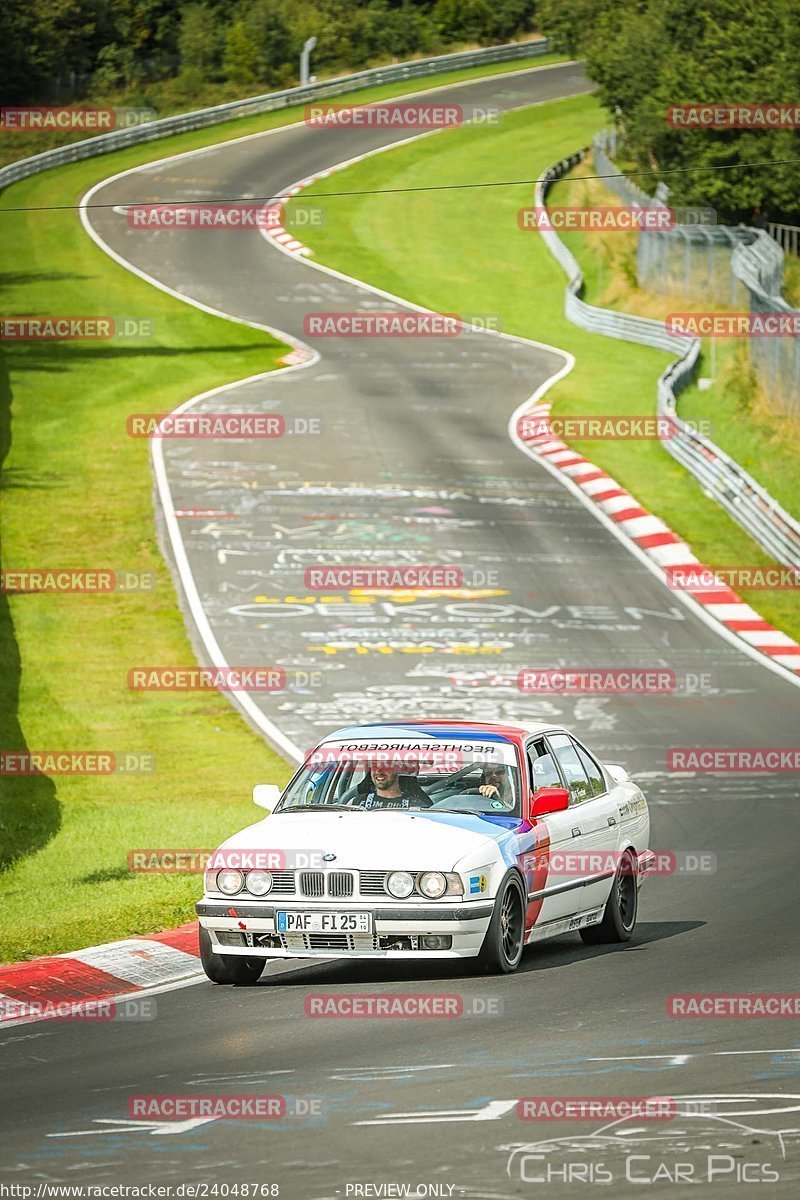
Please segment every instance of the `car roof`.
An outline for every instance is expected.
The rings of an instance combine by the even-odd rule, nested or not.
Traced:
[[[386,722],[339,728],[324,737],[323,742],[359,738],[367,740],[380,737],[399,736],[411,732],[422,733],[432,737],[463,738],[476,734],[487,740],[519,741],[533,734],[543,733],[559,727],[552,724],[539,722],[511,725],[472,721],[455,721],[451,719],[437,719],[419,720]]]

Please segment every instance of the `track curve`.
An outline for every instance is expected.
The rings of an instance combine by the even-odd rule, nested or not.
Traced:
[[[538,1137],[516,1117],[512,1102],[529,1094],[721,1094],[741,1125],[798,1130],[798,1114],[762,1116],[770,1093],[783,1093],[797,1058],[785,1022],[676,1022],[664,1014],[671,992],[791,991],[792,896],[796,894],[793,776],[676,777],[663,769],[669,746],[792,746],[797,732],[797,691],[717,636],[641,566],[561,485],[513,447],[505,431],[510,412],[564,365],[557,351],[475,333],[447,341],[324,342],[319,360],[288,374],[254,378],[200,402],[199,411],[270,411],[323,417],[325,436],[256,443],[165,443],[165,468],[175,509],[213,508],[237,517],[182,523],[183,545],[210,628],[228,662],[327,668],[324,689],[257,700],[263,718],[300,749],[334,725],[407,712],[498,719],[557,718],[576,728],[609,761],[623,761],[641,778],[651,800],[655,847],[714,851],[716,875],[647,882],[639,935],[629,947],[588,949],[569,937],[528,952],[518,975],[500,980],[462,979],[456,970],[334,964],[267,972],[260,987],[247,991],[196,986],[163,994],[153,1026],[48,1026],[3,1037],[6,1065],[17,1068],[14,1104],[20,1123],[4,1180],[26,1165],[50,1179],[176,1183],[190,1179],[278,1182],[284,1197],[344,1196],[347,1183],[453,1183],[454,1195],[508,1197],[530,1193],[508,1148]],[[301,319],[308,310],[385,307],[352,282],[320,275],[250,235],[127,234],[123,217],[103,208],[89,217],[99,238],[138,270],[194,302],[305,341]],[[376,130],[341,133],[296,126],[149,165],[105,183],[94,199],[119,206],[142,200],[280,194],[290,183],[399,136]],[[363,549],[365,561],[439,561],[498,571],[500,596],[330,604],[308,596],[302,570],[338,550],[350,563]],[[215,1123],[163,1137],[97,1124],[122,1118],[132,1092],[277,1091],[321,1099],[322,1115],[265,1129],[250,1123]],[[699,698],[524,697],[501,677],[568,656],[577,663],[665,667],[715,676],[716,690]],[[454,1021],[337,1021],[305,1019],[303,995],[330,987],[338,992],[452,992],[500,1000],[497,1016]],[[573,64],[447,88],[439,97],[516,107],[588,88]],[[773,1194],[795,1194],[800,1151],[787,1149]],[[714,1148],[749,1136],[710,1121],[702,1134]],[[624,1182],[625,1139],[610,1139],[602,1154]],[[414,652],[421,642],[444,647],[436,655]],[[576,1189],[555,1181],[553,1195]]]

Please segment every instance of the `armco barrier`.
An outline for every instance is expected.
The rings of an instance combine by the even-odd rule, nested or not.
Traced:
[[[641,231],[637,246],[637,277],[641,286],[662,293],[675,292],[740,309],[743,303],[751,313],[794,314],[791,305],[783,298],[784,250],[765,230],[745,225],[736,226],[688,224],[661,231]],[[768,395],[774,413],[800,416],[800,336],[789,337],[755,338],[750,345],[750,359]],[[660,183],[653,199],[617,170],[612,158],[617,139],[614,130],[600,132],[593,140],[594,160],[598,173],[608,177],[608,186],[627,203],[637,203],[647,208],[665,202],[669,190]]]
[[[161,119],[138,126],[91,137],[14,162],[0,169],[0,189],[38,172],[130,146],[256,114],[311,102],[383,84],[459,70],[474,66],[540,57],[549,51],[549,40],[541,39],[535,41],[514,43],[416,60],[374,68],[306,86],[300,86]]]
[[[667,332],[664,322],[592,306],[579,297],[584,282],[580,266],[555,231],[542,230],[541,234],[547,247],[568,275],[565,297],[565,315],[574,324],[589,331],[675,353],[676,359],[659,377],[657,392],[657,415],[669,419],[676,432],[662,441],[663,447],[696,477],[707,494],[716,501],[771,555],[783,564],[800,568],[800,524],[789,514],[746,472],[708,438],[688,428],[677,414],[677,396],[692,377],[700,351],[700,340],[671,335]],[[536,183],[535,207],[544,207],[549,186],[585,158],[587,151],[581,150],[549,168]],[[628,203],[651,205],[657,203],[626,180],[623,195]]]

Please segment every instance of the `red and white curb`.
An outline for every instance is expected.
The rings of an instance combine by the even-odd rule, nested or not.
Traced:
[[[169,931],[112,942],[69,953],[38,958],[0,968],[0,1027],[29,1023],[47,1019],[77,1019],[91,1013],[94,1002],[134,998],[139,994],[166,988],[201,975],[197,922],[192,922]]]
[[[341,169],[341,165],[336,165],[319,173],[301,180],[288,189],[267,208],[267,225],[262,231],[267,241],[272,242],[286,252],[299,257],[306,257],[314,254],[314,250],[296,238],[283,224],[285,206],[293,197],[306,188],[328,177],[336,171]]]
[[[616,534],[643,555],[657,575],[665,579],[670,568],[690,566],[703,575],[710,571],[662,519],[646,510],[619,483],[564,442],[546,435],[521,436],[526,421],[536,430],[548,419],[552,402],[542,397],[572,367],[575,359],[565,350],[526,338],[483,330],[487,334],[549,349],[564,356],[567,364],[511,416],[512,439],[554,473],[566,476],[588,506],[612,524]],[[768,622],[722,581],[718,589],[712,591],[705,587],[675,589],[676,593],[700,606],[708,623],[718,625],[729,641],[738,641],[751,657],[787,671],[796,680],[800,680],[800,644]],[[318,174],[297,181],[278,199],[279,213],[292,197],[312,184],[361,161],[393,148],[389,144],[344,161]],[[310,267],[358,286],[418,312],[429,310],[320,263],[308,261]],[[274,229],[261,229],[262,235],[284,253],[293,253],[288,243],[272,237]],[[401,145],[431,136],[432,131],[393,144]],[[314,252],[302,245],[302,255],[306,258]]]
[[[697,573],[709,571],[665,522],[642,507],[637,500],[611,477],[561,440],[555,439],[547,433],[536,432],[527,437],[520,431],[519,436],[528,450],[546,462],[548,466],[568,476],[594,505],[662,571],[690,567]],[[704,586],[682,588],[730,633],[744,641],[749,647],[800,676],[800,644],[765,620],[732,589],[720,581],[719,589],[711,590]],[[535,432],[547,424],[551,407],[550,400],[537,400],[527,409],[517,413],[517,428],[522,432],[528,424]]]
[[[293,188],[285,195],[280,197],[265,209],[267,224],[264,230],[267,239],[282,247],[289,253],[296,255],[306,255],[312,253],[311,249],[306,246],[289,231],[287,231],[282,222],[284,218],[283,211],[285,205],[291,197],[300,188]]]

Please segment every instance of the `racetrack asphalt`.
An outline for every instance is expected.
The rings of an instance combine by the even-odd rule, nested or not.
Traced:
[[[583,947],[576,934],[529,949],[512,977],[478,978],[451,966],[326,963],[269,967],[255,989],[216,988],[206,982],[161,993],[153,1022],[49,1022],[2,1032],[4,1107],[14,1126],[2,1155],[2,1183],[276,1183],[283,1198],[346,1197],[358,1183],[454,1186],[453,1196],[496,1198],[533,1195],[548,1159],[555,1170],[548,1194],[576,1195],[611,1170],[617,1195],[653,1194],[645,1180],[663,1163],[695,1162],[698,1182],[717,1195],[764,1193],[736,1179],[778,1171],[769,1193],[794,1197],[800,1176],[798,1053],[791,1020],[680,1020],[665,1012],[671,993],[790,992],[796,985],[796,775],[674,775],[665,768],[669,747],[793,746],[798,728],[798,690],[721,638],[637,561],[560,483],[512,445],[506,427],[514,409],[564,363],[555,351],[471,332],[452,339],[311,339],[302,330],[307,311],[391,310],[398,306],[275,250],[256,233],[133,232],[114,209],[95,209],[89,219],[102,241],[139,270],[204,305],[304,340],[322,355],[311,365],[231,388],[192,411],[264,411],[321,418],[323,433],[260,442],[164,441],[165,465],[176,510],[204,509],[235,516],[180,518],[183,543],[212,629],[229,663],[322,670],[322,686],[253,698],[267,717],[302,750],[335,725],[414,716],[563,721],[609,762],[623,762],[643,785],[651,805],[652,847],[716,854],[716,872],[646,881],[635,940],[624,947]],[[140,168],[102,186],[94,203],[277,195],[300,179],[409,133],[297,126]],[[498,596],[324,603],[304,585],[304,570],[338,554],[343,562],[434,562],[496,572]],[[543,1125],[520,1120],[512,1103],[525,1096],[699,1096],[719,1105],[712,1115],[636,1126],[587,1143],[599,1123]],[[271,1121],[217,1121],[190,1128],[128,1128],[126,1103],[134,1094],[266,1092],[319,1100],[320,1113]],[[514,682],[519,668],[562,664],[667,668],[707,680],[698,693],[640,697],[521,695]],[[492,1015],[439,1019],[324,1020],[303,1015],[308,992],[430,993],[491,1001]],[[581,68],[568,65],[450,87],[435,99],[514,107],[587,90]],[[673,1182],[662,1167],[660,1181],[675,1195],[697,1195],[697,1183]],[[732,1166],[707,1182],[707,1155],[730,1156]],[[524,1159],[510,1151],[548,1138]]]

